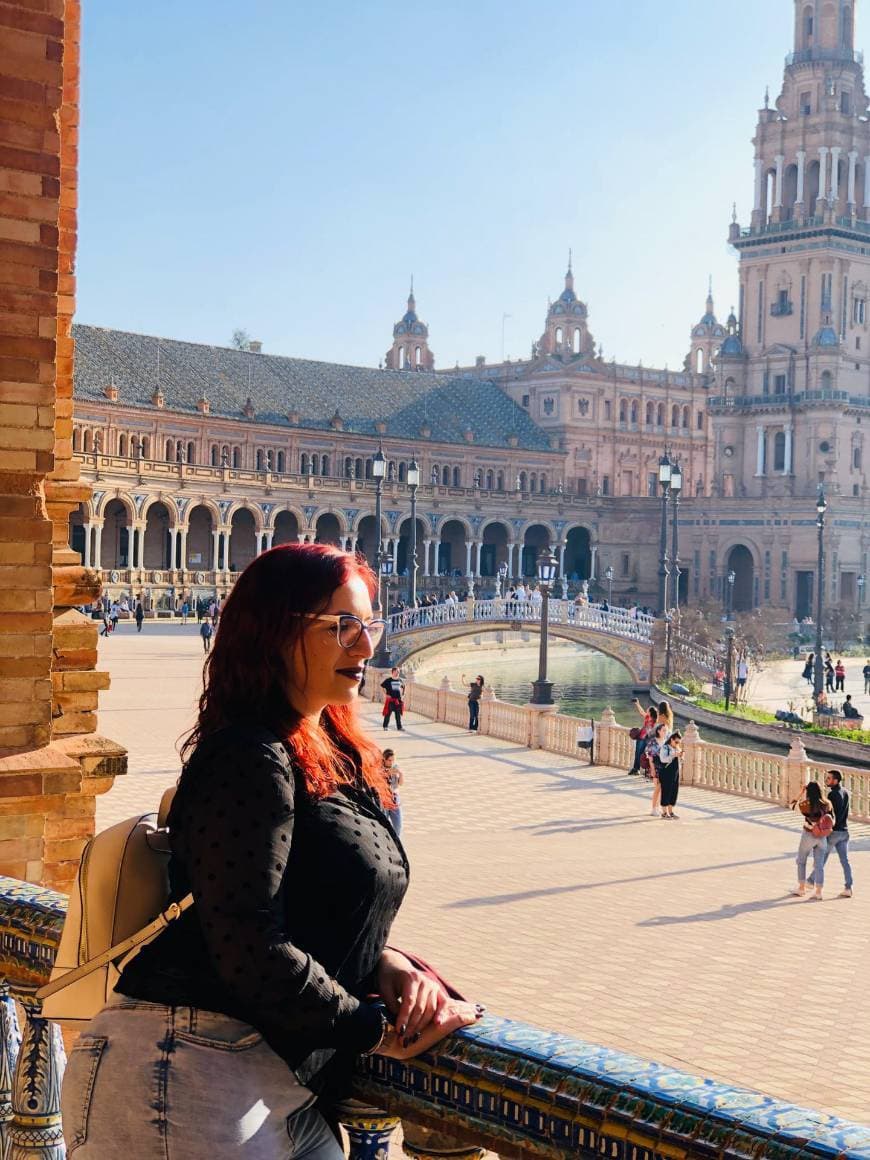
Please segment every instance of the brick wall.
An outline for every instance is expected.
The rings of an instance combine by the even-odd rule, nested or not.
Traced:
[[[71,879],[84,841],[93,832],[94,794],[108,790],[115,774],[124,770],[124,750],[95,736],[97,689],[108,683],[105,675],[96,672],[96,626],[73,609],[98,594],[98,580],[67,547],[69,512],[90,494],[71,455],[74,344],[71,335],[75,286],[80,0],[0,0],[0,431],[0,873],[65,887]]]

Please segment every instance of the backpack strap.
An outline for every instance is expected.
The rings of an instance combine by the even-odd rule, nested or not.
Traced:
[[[186,895],[179,903],[172,903],[150,923],[126,939],[77,967],[70,970],[46,984],[37,991],[36,996],[41,1001],[86,977],[95,971],[123,957],[151,941],[194,904],[193,893]]]

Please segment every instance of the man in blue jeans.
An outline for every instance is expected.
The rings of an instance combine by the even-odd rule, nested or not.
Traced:
[[[838,898],[852,898],[852,872],[848,857],[848,849],[849,835],[848,830],[849,794],[842,786],[842,775],[839,770],[833,769],[826,774],[825,783],[834,814],[834,829],[827,839],[827,851],[824,856],[826,862],[832,851],[836,849],[844,872],[845,886]],[[812,873],[808,879],[809,884],[813,884]]]

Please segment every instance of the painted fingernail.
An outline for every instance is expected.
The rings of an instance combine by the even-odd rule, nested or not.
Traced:
[[[419,1032],[412,1037],[411,1042],[411,1043],[415,1043],[419,1041],[421,1038],[421,1033]]]
[[[404,1035],[407,1029],[407,1025],[404,1023],[399,1026],[398,1030],[400,1035]]]

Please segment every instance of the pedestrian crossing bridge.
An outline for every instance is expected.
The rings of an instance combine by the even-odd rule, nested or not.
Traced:
[[[465,601],[446,603],[402,611],[388,617],[387,645],[394,661],[400,663],[429,647],[447,640],[489,632],[541,632],[542,601],[520,601],[501,598],[479,600],[470,598]],[[636,685],[646,687],[651,683],[653,672],[653,647],[655,618],[647,614],[623,609],[606,609],[596,605],[582,605],[569,600],[549,599],[547,611],[548,635],[586,645],[616,659],[628,669]]]

